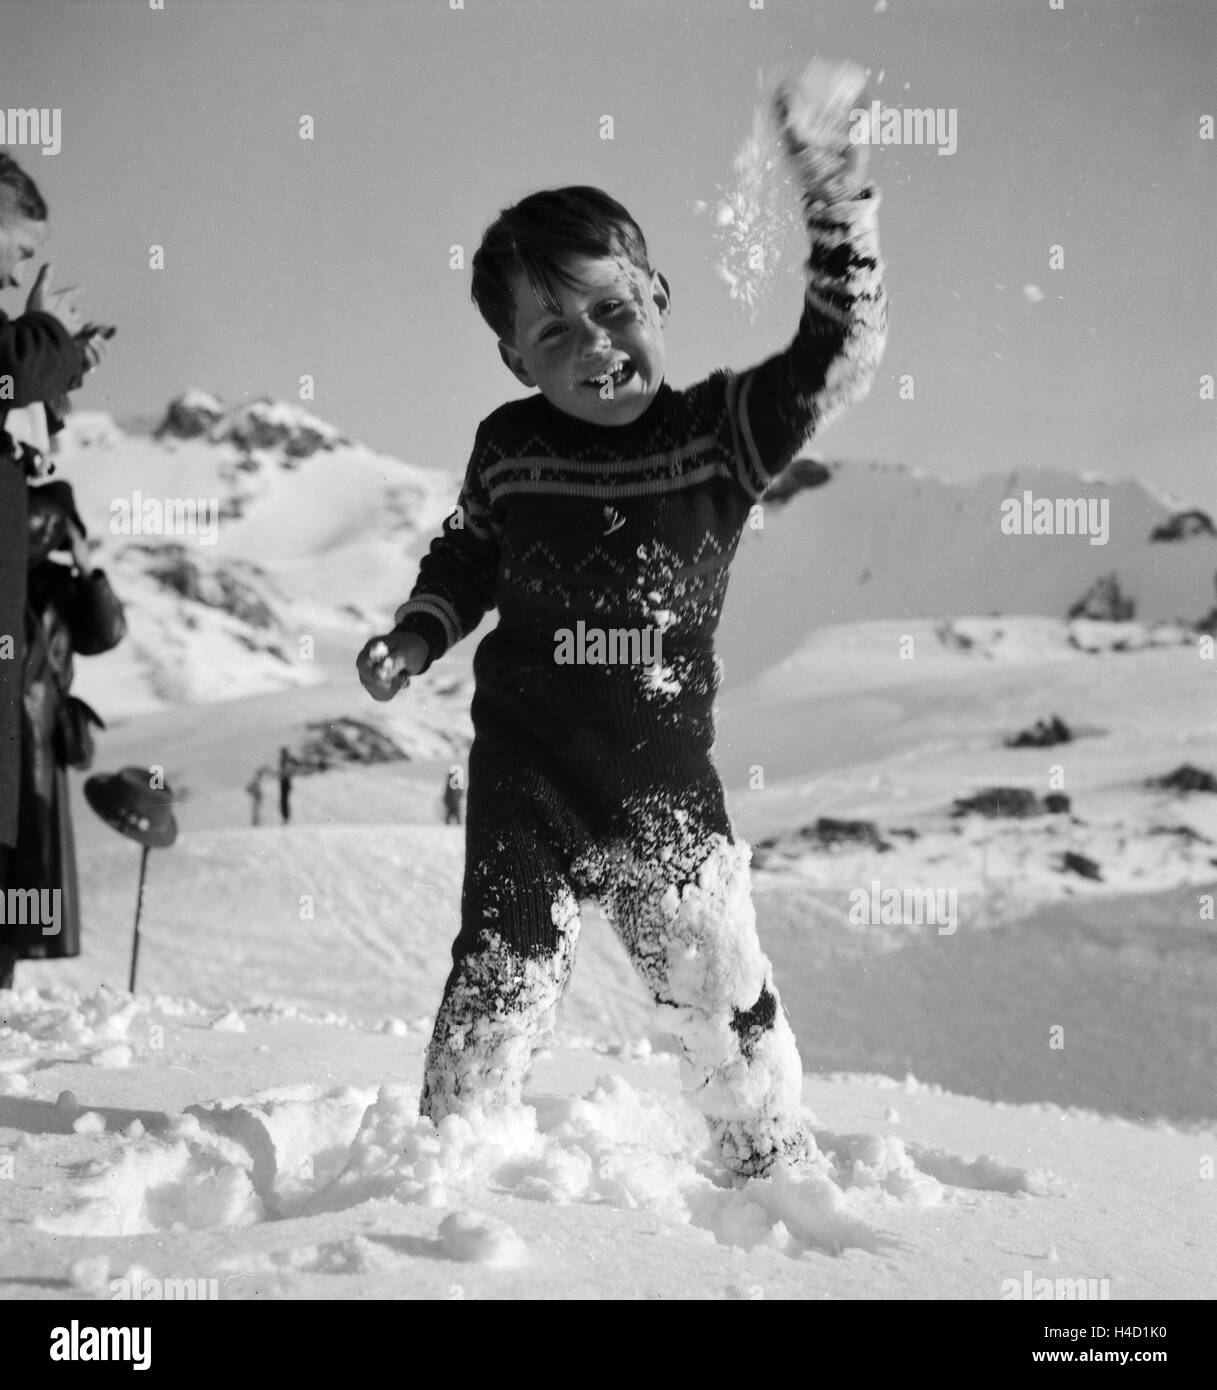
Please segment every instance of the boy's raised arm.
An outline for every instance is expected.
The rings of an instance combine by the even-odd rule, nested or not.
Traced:
[[[420,562],[418,577],[407,601],[395,613],[395,631],[415,633],[425,641],[429,651],[423,672],[454,644],[476,628],[487,611],[494,606],[499,557],[497,529],[480,471],[486,456],[478,438],[457,503]]]
[[[746,493],[757,499],[814,434],[868,392],[885,346],[889,309],[878,242],[879,190],[865,179],[867,148],[849,141],[849,110],[861,105],[866,76],[859,67],[812,62],[796,82],[782,85],[774,97],[774,110],[790,165],[800,182],[804,220],[810,243],[802,316],[791,346],[751,369],[728,378],[727,399],[737,470]]]

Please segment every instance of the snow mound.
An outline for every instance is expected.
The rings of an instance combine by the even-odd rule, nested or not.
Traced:
[[[522,1264],[527,1255],[526,1245],[507,1223],[471,1211],[452,1213],[444,1219],[439,1228],[439,1235],[454,1259],[499,1267],[513,1267]]]
[[[60,1235],[124,1236],[171,1230],[245,1226],[260,1221],[265,1214],[251,1182],[244,1151],[214,1136],[202,1136],[197,1120],[183,1116],[170,1131],[170,1138],[143,1138],[127,1145],[113,1164],[79,1183],[74,1203],[63,1214],[34,1217],[35,1229]]]
[[[320,1216],[378,1201],[453,1209],[438,1228],[438,1248],[445,1258],[509,1268],[527,1259],[526,1245],[509,1224],[480,1210],[490,1194],[544,1203],[581,1203],[650,1213],[668,1224],[702,1229],[722,1246],[769,1249],[797,1260],[810,1250],[835,1255],[849,1248],[881,1250],[889,1241],[873,1223],[897,1207],[921,1209],[967,1199],[966,1190],[1001,1196],[1049,1195],[1054,1179],[988,1156],[973,1159],[909,1144],[892,1135],[815,1133],[819,1150],[810,1163],[749,1182],[731,1176],[711,1153],[704,1121],[686,1100],[635,1088],[621,1075],[609,1074],[581,1098],[547,1098],[488,1114],[448,1115],[437,1127],[419,1115],[416,1088],[397,1086],[317,1092],[303,1086],[189,1110],[160,1135],[128,1142],[115,1161],[82,1179],[70,1210],[38,1221],[40,1229],[60,1234],[118,1236],[165,1230],[247,1226],[267,1219]],[[291,1268],[351,1268],[371,1252],[344,1249],[292,1251]]]

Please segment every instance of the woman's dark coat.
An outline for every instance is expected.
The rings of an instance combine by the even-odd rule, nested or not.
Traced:
[[[80,954],[80,909],[66,768],[57,757],[56,723],[74,677],[73,654],[95,655],[115,647],[127,631],[122,607],[101,569],[85,574],[50,558],[50,551],[66,548],[68,522],[76,515],[69,491],[63,483],[30,489],[30,562],[26,611],[18,836],[10,861],[8,882],[11,889],[60,889],[58,935],[44,936],[41,923],[0,926],[0,944],[17,945],[25,958],[63,958]]]

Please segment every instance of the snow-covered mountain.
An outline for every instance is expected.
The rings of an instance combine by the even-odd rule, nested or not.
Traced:
[[[1197,622],[1214,610],[1217,538],[1178,503],[1138,480],[1106,480],[1034,468],[955,484],[888,463],[830,465],[830,479],[763,511],[763,529],[746,529],[738,552],[718,641],[730,677],[749,679],[778,661],[826,625],[884,619],[1016,614],[1064,616],[1100,579],[1115,574],[1121,593],[1133,601],[1138,620]],[[1102,545],[1086,534],[1005,534],[1002,530],[1003,504],[1016,501],[1021,520],[1026,493],[1033,500],[1078,499],[1105,505],[1109,533]],[[1153,539],[1157,530],[1179,539]]]
[[[108,415],[83,412],[70,418],[60,441],[57,470],[72,483],[96,553],[128,608],[130,638],[84,677],[113,713],[237,697],[325,680],[325,647],[355,645],[404,598],[414,580],[413,558],[454,502],[447,478],[378,454],[297,406],[260,400],[228,408],[206,392],[191,390],[172,401],[152,431],[123,429]]]

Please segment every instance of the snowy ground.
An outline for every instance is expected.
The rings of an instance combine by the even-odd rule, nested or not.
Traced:
[[[607,925],[588,903],[575,975],[552,1048],[539,1060],[522,1110],[475,1127],[450,1119],[437,1132],[416,1114],[422,1055],[458,921],[464,838],[439,822],[439,786],[462,733],[461,659],[431,674],[385,715],[417,741],[415,761],[298,780],[293,825],[250,829],[244,781],[310,718],[370,711],[338,651],[323,683],[115,724],[100,747],[99,768],[162,760],[188,789],[177,845],[151,855],[139,997],[124,995],[138,854],[77,804],[88,952],[77,961],[20,966],[17,991],[0,999],[0,1293],[10,1298],[109,1298],[112,1278],[207,1279],[222,1297],[1003,1297],[1003,1280],[1108,1279],[1110,1297],[1213,1297],[1217,930],[1201,905],[1217,884],[1217,796],[1152,793],[1141,784],[1185,762],[1217,768],[1211,666],[1178,642],[1085,656],[1046,618],[961,623],[973,645],[941,640],[934,623],[860,624],[828,630],[754,684],[724,691],[718,754],[740,834],[776,843],[753,877],[760,929],[802,1051],[822,1165],[797,1176],[734,1186],[708,1153],[702,1120],[681,1098],[677,1062]],[[849,921],[850,893],[874,882],[957,892],[958,927]],[[1050,765],[1062,765],[1072,813],[1014,822],[950,818],[951,801],[989,783],[1047,790]],[[891,850],[799,848],[799,829],[823,815],[872,819]],[[1086,736],[1051,749],[1005,750],[1001,738],[1055,712]],[[1066,849],[1101,865],[1098,881],[1061,870]],[[80,692],[107,710],[101,661]],[[895,660],[894,636],[916,635],[916,661]]]

